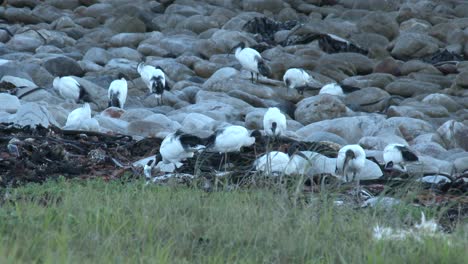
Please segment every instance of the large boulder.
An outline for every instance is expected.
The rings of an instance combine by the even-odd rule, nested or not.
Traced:
[[[419,33],[404,33],[397,38],[394,42],[393,48],[391,51],[391,53],[394,57],[403,59],[412,58],[420,58],[434,53],[439,50],[439,45],[438,40],[429,36],[425,34]]]
[[[22,127],[29,126],[33,128],[38,126],[49,127],[50,125],[59,126],[59,125],[54,118],[50,113],[45,106],[36,103],[30,102],[29,103],[25,103],[17,110],[15,118],[14,123]]]
[[[295,111],[294,115],[296,120],[303,124],[309,124],[314,122],[346,116],[347,114],[347,110],[345,104],[342,102],[335,96],[327,94],[321,94],[313,97],[309,97],[299,102]]]
[[[437,129],[437,132],[440,137],[447,148],[461,148],[468,152],[468,126],[467,126],[460,122],[457,122],[453,120],[449,120],[442,125]]]
[[[43,64],[43,67],[50,73],[55,76],[66,76],[68,75],[81,76],[83,75],[83,71],[78,62],[71,58],[66,56],[54,56],[56,57],[51,57],[45,60]]]

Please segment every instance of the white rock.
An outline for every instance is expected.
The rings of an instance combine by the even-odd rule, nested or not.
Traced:
[[[15,96],[9,94],[3,93],[1,93],[0,96],[0,111],[4,111],[10,113],[16,113],[21,104],[20,105],[20,100]]]

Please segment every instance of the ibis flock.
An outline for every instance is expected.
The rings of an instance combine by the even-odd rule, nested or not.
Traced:
[[[263,131],[259,130],[250,131],[243,126],[231,125],[219,128],[210,136],[202,138],[179,130],[166,136],[162,142],[157,157],[145,165],[145,174],[149,176],[154,166],[162,172],[173,172],[182,167],[185,160],[194,157],[195,152],[208,151],[224,154],[224,162],[228,163],[228,153],[241,151],[243,147],[255,146],[263,136],[267,137],[267,145],[278,138],[287,135],[287,118],[278,107],[271,107],[266,110],[263,119]],[[100,128],[98,122],[91,118],[91,109],[89,103],[91,99],[86,89],[72,76],[56,77],[53,81],[53,86],[65,100],[75,103],[84,102],[83,106],[72,111],[68,117],[65,128],[79,127],[85,130],[96,130]],[[317,158],[317,153],[310,151],[301,151],[293,147],[288,149],[287,153],[279,150],[268,149],[267,153],[257,158],[253,165],[254,170],[271,173],[285,173],[304,172],[306,167],[314,164],[311,160]],[[304,69],[296,68],[290,68],[284,73],[283,78],[284,85],[288,94],[294,89],[301,96],[305,90],[319,90],[320,94],[330,94],[336,96],[342,96],[346,93],[360,89],[337,83],[330,83],[323,85]],[[331,173],[346,182],[355,182],[359,185],[359,176],[366,168],[366,153],[360,145],[346,145],[340,149]],[[242,42],[231,49],[243,70],[250,72],[252,83],[259,81],[259,75],[266,77],[271,77],[271,71],[267,63],[267,59],[263,58],[259,52]],[[165,103],[163,97],[164,91],[171,91],[167,75],[161,67],[141,62],[136,67],[136,71],[140,76],[150,95],[154,95],[158,105]],[[399,144],[389,144],[384,150],[383,156],[385,164],[385,169],[405,172],[407,163],[418,161],[418,157],[407,146]],[[108,91],[108,107],[124,108],[128,93],[127,77],[120,73],[115,80],[110,83]]]

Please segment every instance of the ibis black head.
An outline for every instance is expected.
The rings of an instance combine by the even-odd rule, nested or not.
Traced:
[[[393,161],[391,161],[386,164],[385,165],[384,169],[387,170],[392,170],[393,168],[393,164],[394,166]]]
[[[345,154],[346,160],[354,159],[355,157],[355,153],[350,149],[348,149]]]
[[[276,133],[277,125],[277,123],[276,122],[272,122],[271,129],[274,135]]]
[[[161,76],[156,76],[152,78],[152,93],[158,94],[159,95],[163,94],[164,90],[164,84]]]
[[[119,72],[117,76],[117,79],[123,79],[121,78],[128,79],[128,76],[125,74],[121,72]]]
[[[243,49],[247,46],[246,45],[244,42],[240,42],[231,49],[230,53],[234,53],[238,48]]]
[[[262,135],[260,131],[258,130],[253,130],[250,135],[250,136],[255,138],[255,142],[259,142],[262,138]]]

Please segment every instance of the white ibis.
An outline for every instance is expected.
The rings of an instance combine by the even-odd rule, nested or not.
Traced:
[[[245,69],[251,73],[251,78],[252,84],[254,81],[254,74],[256,75],[256,79],[258,82],[258,75],[260,74],[264,76],[269,77],[271,73],[269,68],[265,62],[265,60],[261,57],[260,53],[253,49],[245,46],[247,45],[243,41],[231,49],[235,52],[236,58],[244,69]]]
[[[123,109],[126,101],[127,96],[128,88],[127,82],[124,75],[123,74],[119,74],[118,79],[111,82],[111,83],[108,90],[108,107],[117,107]]]
[[[87,93],[86,91],[73,77],[69,76],[66,76],[62,77],[55,77],[53,81],[53,87],[58,90],[60,94],[64,99],[74,101],[72,102],[77,103],[82,100],[86,99]]]
[[[357,180],[359,186],[359,178],[357,177],[363,168],[364,168],[366,159],[366,155],[364,150],[361,146],[357,145],[346,145],[339,150],[337,159],[336,160],[336,173],[344,177],[346,182]]]
[[[142,62],[137,65],[137,70],[146,86],[148,87],[150,93],[155,95],[158,104],[163,104],[163,94],[165,90],[169,91],[170,88],[166,79],[166,75],[162,68],[158,66],[156,67],[149,65],[147,65]]]
[[[270,107],[264,115],[263,124],[265,132],[268,136],[278,136],[282,134],[286,131],[287,125],[286,120],[286,116],[283,114],[281,112],[278,108],[274,107]]]
[[[181,161],[183,161],[194,156],[194,153],[205,148],[202,144],[203,144],[204,140],[194,135],[184,133],[179,130],[166,136],[162,142],[160,148],[160,153],[162,157],[162,161],[158,165],[161,171],[168,172],[173,172],[175,168],[179,168],[183,165]]]
[[[317,87],[317,89],[323,85],[317,81],[304,70],[299,68],[289,68],[285,73],[283,77],[283,80],[287,88],[288,94],[290,89],[296,89],[297,92],[302,95],[305,89],[309,87],[313,88]]]
[[[390,144],[385,147],[383,154],[385,165],[385,169],[392,169],[394,168],[404,172],[406,172],[406,163],[411,162],[417,161],[419,160],[415,153],[411,151],[408,147],[402,144]]]

